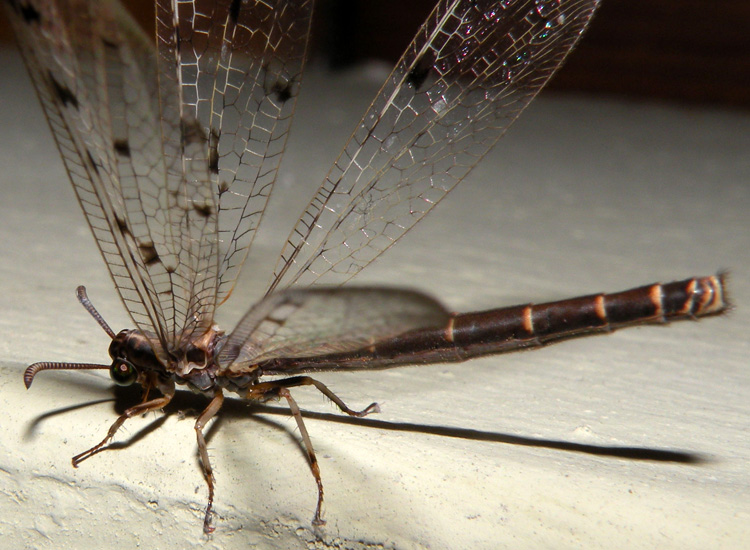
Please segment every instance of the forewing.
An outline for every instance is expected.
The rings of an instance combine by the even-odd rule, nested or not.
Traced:
[[[274,184],[285,147],[299,91],[311,24],[313,0],[297,0],[289,2],[246,2],[239,10],[238,21],[230,43],[221,46],[227,55],[217,77],[210,127],[211,137],[217,137],[214,143],[218,169],[219,234],[221,251],[219,299],[226,299],[231,291],[250,247]]]
[[[340,284],[357,274],[417,223],[475,166],[540,90],[577,41],[598,4],[598,0],[443,0],[438,4],[384,85],[320,188],[294,227],[279,259],[269,291],[295,284]]]
[[[160,0],[157,9],[161,101],[163,113],[164,152],[170,169],[167,176],[168,196],[186,188],[188,223],[171,221],[171,225],[180,227],[183,237],[195,243],[198,236],[191,233],[190,227],[200,229],[200,215],[211,221],[218,214],[218,234],[202,240],[193,252],[197,255],[194,302],[186,308],[189,314],[213,307],[212,301],[225,299],[231,290],[254,237],[278,171],[299,89],[311,19],[312,0],[283,1],[196,0],[174,4],[169,0]],[[203,259],[213,259],[218,243],[218,262],[215,266]]]
[[[415,329],[441,326],[448,321],[450,315],[441,304],[424,294],[407,290],[372,287],[350,288],[328,288],[292,289],[269,295],[251,309],[240,322],[229,338],[220,355],[218,363],[235,372],[241,372],[250,365],[269,359],[284,357],[310,357],[331,353],[353,351]]]
[[[311,1],[282,3],[199,0],[192,2],[157,2],[157,49],[114,0],[11,1],[7,4],[22,50],[80,202],[120,294],[138,328],[156,334],[164,350],[179,347],[196,331],[210,327],[218,300],[228,294],[245,257],[275,179],[298,89],[310,19]]]
[[[77,196],[117,288],[136,325],[143,330],[155,333],[163,343],[167,341],[167,324],[151,269],[155,253],[153,241],[140,220],[130,220],[134,200],[147,200],[147,196],[132,197],[133,181],[141,170],[148,170],[148,178],[153,179],[160,169],[159,158],[140,153],[144,145],[158,143],[156,105],[149,94],[154,91],[156,77],[148,43],[120,5],[110,1],[92,2],[80,0],[42,1],[10,0],[6,5],[25,60]],[[124,101],[113,108],[113,102]]]

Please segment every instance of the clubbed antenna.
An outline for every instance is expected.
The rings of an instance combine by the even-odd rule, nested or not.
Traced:
[[[36,374],[40,371],[47,370],[77,370],[100,369],[109,369],[110,365],[75,363],[41,362],[30,365],[24,373],[24,383],[27,389],[30,387]],[[88,298],[85,287],[82,285],[76,288],[76,294],[79,301],[89,313],[113,340],[116,336],[114,332],[99,313]]]
[[[39,362],[29,366],[24,373],[24,383],[27,389],[29,388],[32,383],[33,379],[38,372],[44,370],[75,370],[98,369],[110,369],[110,365],[92,364],[70,363],[44,362]]]
[[[76,294],[79,301],[89,313],[113,340],[116,336],[114,332],[95,308],[87,296],[85,287],[82,285],[77,287]]]

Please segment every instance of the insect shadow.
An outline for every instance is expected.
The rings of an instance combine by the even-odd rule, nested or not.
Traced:
[[[519,446],[554,449],[569,452],[623,459],[692,464],[705,464],[710,462],[709,458],[696,452],[642,447],[596,445],[567,441],[521,436],[503,433],[456,427],[430,425],[345,416],[334,413],[325,413],[301,410],[302,416],[306,418],[381,430],[427,434],[438,436]],[[297,439],[293,430],[284,423],[277,423],[257,415],[291,416],[288,408],[248,402],[239,399],[227,398],[220,416],[211,424],[206,432],[206,441],[210,441],[221,423],[230,419],[251,419],[265,425],[286,431],[304,456],[305,450],[301,442]],[[187,392],[177,392],[171,403],[164,409],[164,413],[130,436],[127,440],[112,442],[101,450],[114,450],[130,447],[156,430],[172,415],[194,416],[204,409],[207,397]],[[113,398],[92,401],[58,409],[44,413],[31,420],[26,431],[26,439],[32,438],[38,426],[49,418],[106,402],[112,402],[114,411],[119,414],[141,399],[140,388],[113,386]],[[81,381],[61,380],[61,382],[81,386]]]

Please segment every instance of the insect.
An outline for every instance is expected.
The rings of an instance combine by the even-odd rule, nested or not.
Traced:
[[[208,494],[203,531],[213,532],[214,478],[202,429],[222,408],[225,391],[253,400],[285,399],[298,426],[318,491],[313,524],[322,524],[323,485],[313,446],[290,388],[312,385],[348,415],[362,416],[378,411],[377,403],[356,411],[307,373],[465,360],[474,356],[538,346],[569,337],[636,324],[716,314],[726,309],[723,274],[646,286],[622,292],[456,315],[423,293],[396,288],[331,286],[348,281],[394,244],[466,176],[541,89],[579,39],[598,4],[598,0],[441,0],[404,54],[289,235],[266,293],[228,334],[214,324],[214,311],[229,297],[256,234],[277,174],[299,91],[310,26],[313,0],[156,0],[156,48],[115,0],[5,0],[23,55],[78,198],[117,289],[136,327],[115,333],[91,304],[83,287],[77,288],[78,299],[109,336],[111,364],[35,363],[23,375],[28,388],[39,371],[59,369],[107,369],[117,385],[141,384],[144,399],[117,418],[101,442],[72,459],[75,467],[107,446],[126,419],[166,407],[180,385],[211,399],[194,424]]]

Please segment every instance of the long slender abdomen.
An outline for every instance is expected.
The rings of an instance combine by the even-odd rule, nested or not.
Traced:
[[[665,284],[658,283],[611,294],[599,294],[535,305],[531,304],[482,312],[457,315],[446,331],[446,339],[452,342],[463,358],[515,348],[538,345],[587,333],[608,331],[627,326],[648,323],[662,323],[683,318],[691,318],[720,313],[728,307],[724,286],[725,274],[696,278]]]
[[[290,374],[330,370],[387,368],[402,365],[462,361],[473,357],[535,347],[582,335],[610,331],[622,327],[648,323],[662,323],[677,319],[692,318],[720,313],[728,307],[724,288],[725,274],[664,284],[654,284],[610,294],[599,294],[534,305],[530,304],[452,316],[446,326],[415,330],[355,351],[310,357],[275,358],[259,366],[265,374]]]

